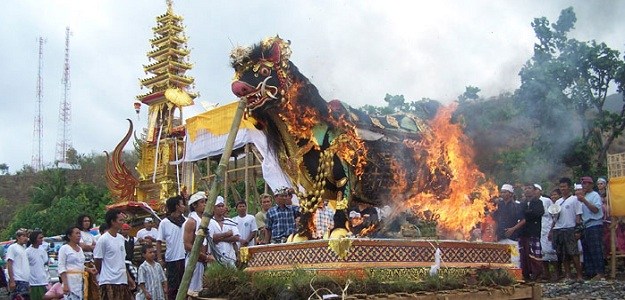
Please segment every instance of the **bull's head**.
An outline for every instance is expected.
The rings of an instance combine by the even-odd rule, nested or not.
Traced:
[[[288,75],[290,51],[289,42],[285,41],[278,37],[273,37],[262,41],[260,45],[249,48],[238,47],[233,50],[231,54],[231,63],[235,71],[234,80],[231,87],[234,94],[238,97],[244,98],[247,102],[247,109],[250,111],[260,108],[265,108],[279,105],[281,101],[285,101],[285,95],[290,85]]]

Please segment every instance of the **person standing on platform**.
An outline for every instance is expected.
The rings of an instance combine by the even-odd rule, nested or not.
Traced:
[[[267,234],[264,240],[264,244],[275,243],[284,243],[290,234],[294,233],[296,228],[295,218],[299,216],[299,207],[287,204],[291,198],[289,194],[289,188],[283,187],[278,189],[274,192],[276,205],[269,209],[266,215],[266,222]]]
[[[30,272],[29,282],[30,286],[30,300],[42,300],[49,282],[49,276],[47,271],[48,257],[47,251],[41,246],[44,238],[43,232],[39,230],[35,230],[30,233],[29,240],[30,245],[26,250],[29,262]]]
[[[168,299],[175,299],[184,273],[185,265],[185,254],[183,240],[183,225],[186,219],[183,215],[186,209],[184,197],[180,196],[175,196],[166,200],[166,205],[168,216],[159,223],[159,234],[157,240],[157,255],[159,263],[165,266],[168,285]],[[162,254],[162,245],[164,242],[167,247],[163,258]]]
[[[232,219],[236,223],[240,235],[240,239],[238,242],[238,247],[246,247],[255,245],[255,240],[258,230],[255,216],[247,213],[247,203],[244,201],[239,201],[236,205],[237,215]]]
[[[136,286],[134,281],[126,269],[125,258],[126,255],[124,243],[124,239],[119,232],[125,222],[124,220],[125,216],[119,209],[111,209],[106,212],[105,217],[109,230],[99,238],[94,251],[95,264],[99,274],[98,281],[100,288],[100,299],[132,300],[133,296],[131,292]]]
[[[329,207],[329,199],[323,199],[319,204],[314,216],[313,223],[315,226],[316,232],[313,238],[319,239],[323,239],[326,234],[334,227],[334,217],[335,211]]]
[[[9,280],[9,289],[11,292],[11,299],[20,296],[28,299],[30,292],[29,280],[30,274],[30,269],[28,257],[26,251],[25,246],[28,241],[28,231],[24,229],[17,230],[15,235],[16,241],[8,247],[6,255],[7,265],[7,269]]]

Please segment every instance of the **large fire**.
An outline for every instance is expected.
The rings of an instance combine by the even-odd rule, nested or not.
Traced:
[[[493,208],[489,200],[496,190],[496,184],[486,180],[473,161],[474,153],[471,142],[463,133],[460,125],[451,123],[451,116],[456,107],[451,105],[447,107],[441,107],[430,125],[431,131],[415,146],[425,150],[427,155],[418,154],[414,159],[425,160],[432,174],[444,174],[443,178],[447,178],[449,182],[426,182],[430,177],[418,176],[416,187],[423,190],[426,184],[432,188],[424,190],[438,190],[439,185],[443,185],[440,193],[415,192],[408,199],[395,202],[398,207],[397,211],[409,209],[420,216],[437,221],[439,234],[446,238],[467,239],[474,226],[483,220],[485,208]],[[400,186],[407,184],[401,181],[403,176],[394,176]],[[391,195],[395,199],[403,199],[405,195]],[[394,171],[403,172],[396,166]]]
[[[438,235],[446,238],[459,239],[467,239],[471,231],[479,222],[483,221],[485,209],[493,209],[489,200],[496,190],[495,184],[487,180],[477,167],[473,161],[474,153],[471,142],[463,133],[460,125],[451,123],[451,115],[455,109],[454,105],[439,108],[437,115],[430,123],[430,130],[422,135],[422,139],[418,141],[406,139],[403,145],[414,150],[413,158],[419,170],[429,170],[429,172],[417,172],[414,182],[406,182],[407,172],[416,172],[403,167],[402,163],[391,158],[390,162],[394,185],[388,188],[395,207],[390,218],[399,212],[410,210],[424,221],[436,221],[438,225]],[[321,119],[319,112],[311,108],[299,105],[297,96],[301,87],[300,82],[294,82],[286,92],[288,101],[282,101],[281,119],[287,124],[289,133],[298,139],[306,139],[313,141],[313,128]],[[347,120],[345,115],[336,118],[331,115],[327,121],[336,127],[346,129],[344,133],[336,138],[327,151],[331,151],[354,166],[354,173],[359,177],[363,174],[368,150],[363,140],[357,136],[354,124]],[[304,151],[314,148],[319,150],[319,145],[309,142]]]

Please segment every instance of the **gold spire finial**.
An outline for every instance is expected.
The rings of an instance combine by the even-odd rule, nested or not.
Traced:
[[[173,0],[166,0],[167,6],[169,11],[172,11],[173,9]]]

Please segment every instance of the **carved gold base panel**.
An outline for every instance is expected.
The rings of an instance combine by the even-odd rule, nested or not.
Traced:
[[[520,279],[520,270],[511,263],[511,250],[509,246],[500,244],[454,241],[376,239],[345,239],[341,240],[318,240],[299,243],[254,246],[242,249],[242,256],[247,262],[246,272],[262,272],[271,276],[285,276],[297,269],[315,273],[341,277],[350,276],[381,276],[389,280],[398,279],[421,279],[429,275],[430,266],[434,265],[436,248],[441,250],[441,266],[439,274],[452,274],[463,275],[472,270],[484,267],[496,269],[507,269],[513,277]]]

